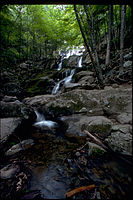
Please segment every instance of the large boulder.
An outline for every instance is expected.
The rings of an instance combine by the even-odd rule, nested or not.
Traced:
[[[11,156],[15,154],[20,152],[21,151],[25,150],[29,148],[33,145],[34,145],[34,143],[33,139],[26,139],[28,140],[23,140],[23,141],[17,144],[12,146],[9,150],[6,151],[5,155],[7,156]]]
[[[20,167],[17,165],[11,164],[6,165],[4,168],[3,167],[0,171],[0,178],[3,179],[8,179],[12,178],[20,171]]]
[[[82,78],[88,76],[86,77],[91,77],[89,76],[93,77],[94,73],[95,72],[87,71],[81,71],[77,73],[74,75],[74,77],[76,82],[77,82],[82,79]]]
[[[28,119],[33,113],[33,109],[29,108],[31,107],[26,106],[21,102],[19,100],[11,101],[10,102],[4,101],[2,100],[0,103],[1,103],[1,107],[0,110],[1,116],[2,118],[11,117],[21,117],[23,119]]]
[[[102,155],[107,151],[100,146],[96,144],[91,142],[87,142],[88,148],[88,154],[89,156]]]
[[[85,137],[84,130],[88,130],[89,132],[93,134],[93,133],[97,133],[98,135],[104,139],[105,138],[110,134],[112,128],[112,124],[111,120],[110,120],[103,116],[99,116],[87,117],[89,116],[79,114],[75,114],[75,115],[61,117],[61,118],[64,122],[68,124],[68,129],[66,131],[66,135],[67,137],[74,136],[76,137],[80,136]]]
[[[76,68],[78,66],[79,56],[75,55],[70,56],[69,58],[63,59],[62,66],[63,64],[63,67],[67,68],[65,67]]]
[[[132,113],[122,113],[116,117],[117,121],[122,124],[132,124]]]
[[[129,133],[123,133],[119,131],[115,131],[117,132],[112,132],[110,136],[107,138],[105,140],[113,151],[118,152],[121,154],[132,155],[132,135]]]
[[[1,141],[6,141],[9,135],[10,135],[15,132],[16,128],[21,124],[21,120],[18,116],[18,118],[14,117],[15,118],[4,118],[0,119],[1,123]]]
[[[85,108],[87,111],[86,115],[91,116],[98,116],[106,115],[111,117],[109,118],[115,118],[123,112],[132,114],[132,88],[114,88],[110,87],[112,88],[108,88],[105,90],[91,90],[87,91],[83,89],[77,89],[60,94],[52,95],[42,95],[24,99],[25,103],[36,107],[40,106],[43,110],[47,110],[52,112],[56,116],[58,116],[58,114],[64,115],[69,114],[80,112],[81,108]]]

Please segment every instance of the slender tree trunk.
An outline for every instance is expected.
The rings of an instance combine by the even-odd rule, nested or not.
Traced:
[[[120,39],[120,72],[118,73],[123,74],[123,60],[124,62],[123,56],[124,42],[124,33],[125,19],[126,9],[126,5],[122,5],[121,18],[121,24]]]
[[[76,16],[76,18],[78,22],[82,36],[86,47],[90,57],[91,61],[94,67],[94,62],[91,51],[90,52],[90,48],[87,42],[85,35],[83,31],[83,29],[80,22],[77,10],[76,5],[74,5],[74,9]]]
[[[47,59],[47,39],[45,42],[45,56]]]
[[[91,19],[91,23],[90,21],[88,13],[87,7],[88,6],[84,5],[84,9],[87,17],[87,21],[89,26],[89,28],[91,31],[90,30],[91,35],[91,39],[94,52],[95,56],[96,64],[94,68],[96,72],[99,83],[103,88],[103,79],[102,72],[100,67],[99,60],[96,48],[95,38],[94,29],[93,14],[91,7],[90,6]]]
[[[110,64],[110,58],[111,44],[111,37],[112,33],[111,35],[112,31],[112,7],[114,6],[110,5],[109,6],[109,22],[108,33],[107,48],[106,55],[106,59],[105,64],[107,68],[108,68],[108,67]]]
[[[120,42],[119,38],[120,39],[120,35],[121,23],[121,13],[122,5],[120,5],[119,8],[119,20],[118,33],[119,37],[118,38],[118,42],[119,40]],[[119,41],[118,43],[119,47],[120,46]]]

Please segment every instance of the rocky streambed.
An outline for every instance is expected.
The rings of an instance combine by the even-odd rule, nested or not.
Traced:
[[[25,148],[18,152],[13,154],[10,154],[2,159],[1,166],[1,199],[11,199],[15,198],[24,199],[62,199],[66,198],[66,194],[73,189],[91,185],[95,186],[92,190],[88,191],[86,190],[71,196],[72,199],[84,199],[88,198],[93,199],[113,199],[115,198],[120,199],[124,198],[129,199],[131,192],[131,182],[132,166],[113,154],[113,155],[91,142],[89,138],[82,140],[74,141],[66,139],[66,137],[56,136],[46,131],[43,132],[37,129],[33,129],[31,137],[35,144],[31,144],[28,138]],[[17,138],[12,136],[6,143],[7,146],[15,145]]]
[[[73,78],[74,83],[72,82],[65,86],[61,85],[60,89],[56,94],[51,94],[51,89],[54,87],[55,83],[51,87],[50,92],[38,91],[38,87],[40,90],[40,80],[42,89],[47,85],[49,89],[49,84],[44,77],[40,79],[40,76],[32,79],[37,87],[30,97],[25,98],[21,100],[14,96],[1,96],[1,144],[0,142],[1,158],[0,172],[1,178],[1,199],[12,199],[16,198],[21,199],[59,199],[71,197],[73,199],[129,199],[131,194],[132,156],[132,91],[131,82],[120,85],[116,83],[104,87],[104,89],[99,89],[95,80],[94,72],[87,72],[83,69],[78,70]],[[106,150],[90,138],[84,133],[85,130],[89,132],[96,138],[100,140],[107,148]],[[89,190],[85,189],[81,191],[85,185],[91,189]],[[66,80],[60,70],[61,79]],[[77,189],[75,193],[71,190]],[[36,84],[39,77],[39,84]],[[52,128],[51,125],[58,125]],[[41,116],[41,120],[36,116]],[[72,193],[67,192],[72,191]]]

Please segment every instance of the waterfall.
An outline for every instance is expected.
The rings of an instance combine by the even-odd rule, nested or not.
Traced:
[[[60,62],[57,70],[60,71],[62,68],[62,63],[63,59],[61,57],[61,62]]]
[[[58,82],[54,87],[52,91],[52,93],[53,95],[57,93],[60,87],[61,82],[63,82],[63,80],[62,80]]]
[[[49,129],[54,127],[57,126],[57,123],[49,120],[45,120],[45,119],[44,115],[35,110],[35,113],[37,117],[36,122],[33,124],[36,126],[44,127],[43,126],[50,128]]]
[[[82,57],[80,57],[78,65],[79,68],[83,67],[82,66]]]
[[[35,110],[35,113],[37,117],[36,122],[39,122],[45,120],[45,119],[44,115],[39,113],[39,112]]]
[[[75,72],[75,69],[74,69],[72,70],[71,71],[71,72],[69,76],[64,79],[65,81],[65,85],[69,84],[70,83]]]
[[[59,91],[60,85],[63,81],[65,85],[69,84],[70,83],[75,72],[75,69],[71,70],[71,71],[70,75],[59,81],[54,87],[52,91],[53,96],[54,95]],[[66,73],[66,75],[67,75],[67,74]]]

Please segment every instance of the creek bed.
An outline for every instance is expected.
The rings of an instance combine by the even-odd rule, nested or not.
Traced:
[[[20,199],[28,199],[26,194],[31,192],[30,199],[34,199],[33,196],[36,196],[35,192],[39,190],[40,197],[43,199],[62,199],[66,198],[65,194],[69,191],[82,186],[86,186],[94,184],[95,188],[90,191],[84,191],[74,195],[70,198],[75,199],[130,199],[131,189],[131,183],[132,167],[118,158],[106,153],[103,155],[88,156],[88,151],[87,146],[80,149],[80,147],[84,145],[85,141],[80,143],[76,142],[69,141],[65,138],[61,137],[57,137],[48,133],[33,132],[32,137],[35,142],[35,145],[12,158],[17,159],[22,162],[24,161],[29,164],[26,165],[30,172],[30,178],[28,183]]]
[[[36,145],[22,155],[26,156],[26,159],[31,161],[32,165],[29,166],[32,172],[33,172],[31,181],[29,186],[29,190],[40,190],[43,198],[52,199],[59,199],[66,198],[65,196],[66,192],[79,187],[83,186],[87,186],[93,184],[97,187],[91,191],[85,191],[75,195],[71,198],[78,199],[84,199],[88,198],[93,199],[93,198],[110,199],[120,199],[124,198],[128,199],[130,197],[131,189],[131,178],[132,168],[125,163],[121,160],[110,155],[106,152],[103,156],[96,155],[98,156],[89,157],[87,151],[89,150],[85,147],[79,151],[78,150],[83,144],[71,142],[64,138],[51,136],[50,134],[43,135],[39,134],[37,137],[43,137],[36,140]]]

